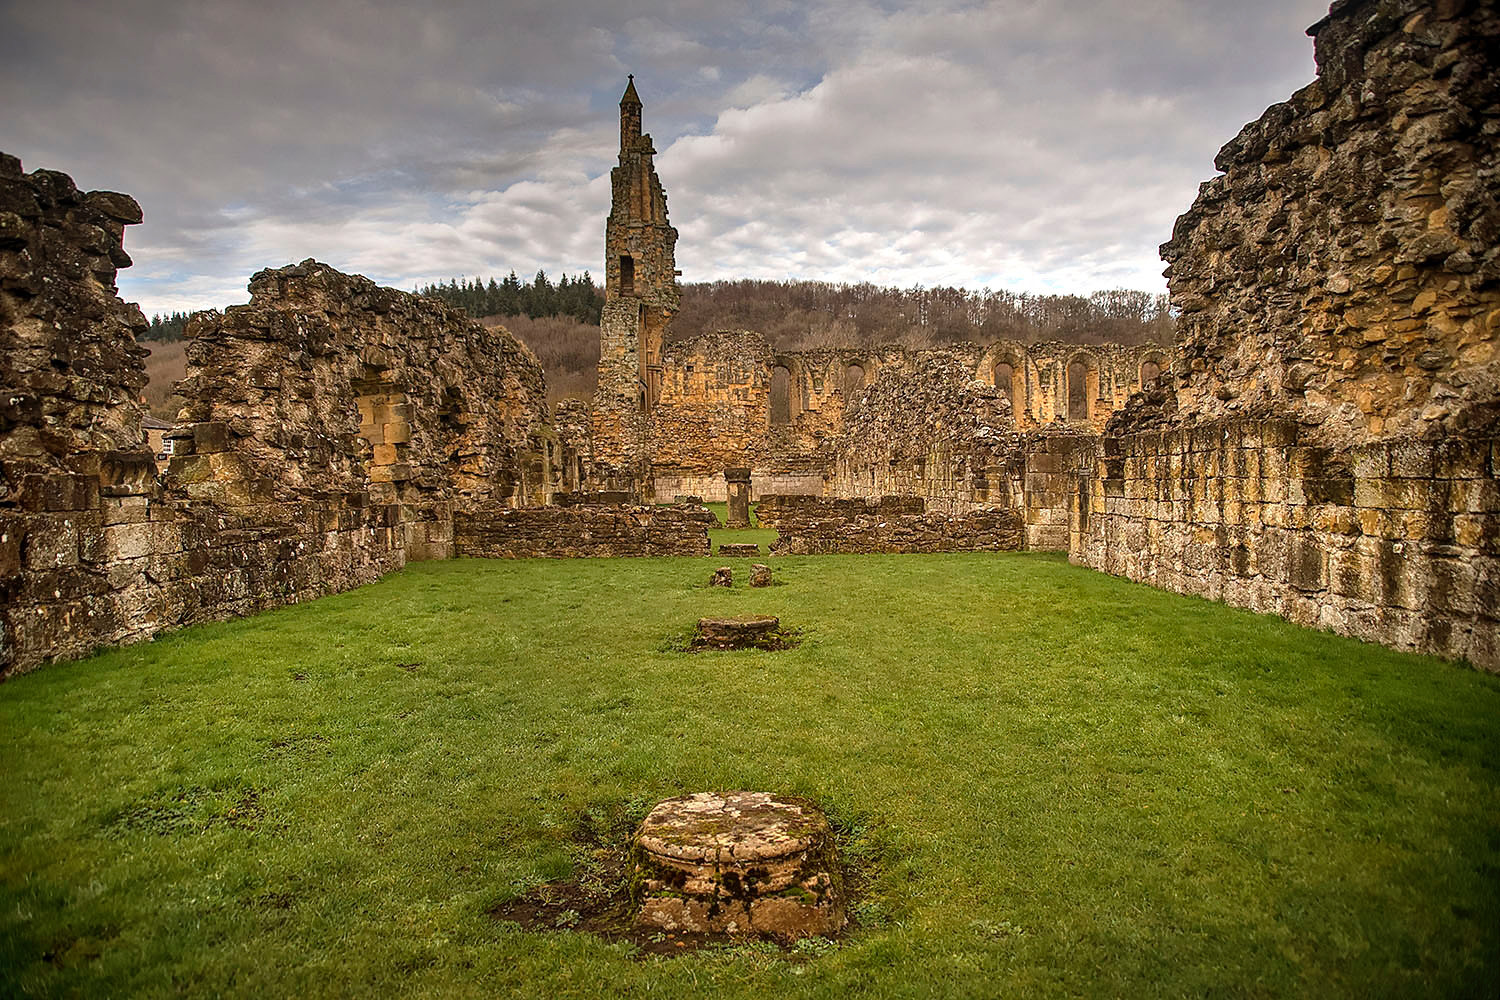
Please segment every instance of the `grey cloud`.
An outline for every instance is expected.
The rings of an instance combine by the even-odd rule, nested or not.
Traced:
[[[152,310],[240,301],[251,271],[312,255],[399,286],[461,274],[598,269],[616,135],[615,107],[625,72],[635,72],[681,238],[678,257],[688,279],[742,275],[1087,289],[1121,283],[1160,287],[1155,249],[1237,127],[1311,77],[1310,43],[1299,33],[1326,10],[1322,0],[942,3],[533,0],[499,7],[476,1],[423,6],[350,0],[309,3],[125,4],[63,0],[0,9],[0,144],[28,164],[67,170],[84,186],[125,189],[141,199],[149,220],[127,237],[138,266],[121,274],[122,288]]]

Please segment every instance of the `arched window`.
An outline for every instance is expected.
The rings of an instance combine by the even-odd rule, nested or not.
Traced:
[[[1007,362],[998,362],[994,368],[994,383],[996,387],[1010,402],[1014,411],[1016,404],[1014,388],[1014,368]]]
[[[791,374],[788,368],[781,365],[773,367],[770,385],[770,421],[772,425],[785,425],[790,422],[791,412]]]
[[[629,255],[621,255],[620,260],[620,291],[622,295],[634,295],[634,259]]]
[[[1142,363],[1140,371],[1140,377],[1142,385],[1145,385],[1160,375],[1162,370],[1160,365],[1156,360],[1148,359]]]
[[[1069,364],[1067,373],[1068,403],[1068,419],[1072,421],[1085,421],[1089,419],[1089,413],[1087,383],[1088,367],[1081,361],[1075,360]]]
[[[860,364],[850,364],[846,369],[844,375],[844,393],[846,397],[850,397],[863,385],[866,372]]]

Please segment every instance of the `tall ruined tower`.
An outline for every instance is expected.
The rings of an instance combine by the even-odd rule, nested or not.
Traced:
[[[677,232],[668,222],[665,193],[653,165],[654,151],[650,135],[641,133],[642,105],[633,84],[633,74],[620,103],[621,141],[618,166],[611,170],[612,204],[606,226],[605,303],[601,318],[601,348],[593,410],[594,479],[598,488],[627,490],[651,498],[649,415],[660,396],[663,333],[680,306],[674,255]]]

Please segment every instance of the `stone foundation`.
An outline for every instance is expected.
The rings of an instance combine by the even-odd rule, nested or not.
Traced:
[[[784,940],[838,933],[845,923],[844,900],[831,829],[822,813],[805,800],[781,799],[761,792],[733,792],[722,794],[700,793],[660,802],[643,821],[631,850],[641,925],[672,931],[772,937]]]
[[[709,528],[717,524],[713,513],[700,506],[588,506],[515,509],[492,505],[458,514],[455,520],[455,542],[458,555],[488,558],[678,556],[705,556],[710,554]]]
[[[1011,551],[1023,548],[1024,535],[1021,515],[1017,511],[978,509],[955,515],[926,512],[923,499],[914,497],[888,497],[875,501],[797,496],[785,497],[763,497],[758,512],[761,525],[779,532],[770,549],[775,555],[798,555],[844,553],[924,553],[978,551]]]

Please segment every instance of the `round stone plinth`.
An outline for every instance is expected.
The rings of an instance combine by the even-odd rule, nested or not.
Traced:
[[[831,830],[822,812],[805,800],[775,797],[768,792],[701,793],[662,801],[648,814],[637,833],[632,850],[639,923],[669,931],[755,935],[787,939],[836,933],[844,925],[845,911]]]

